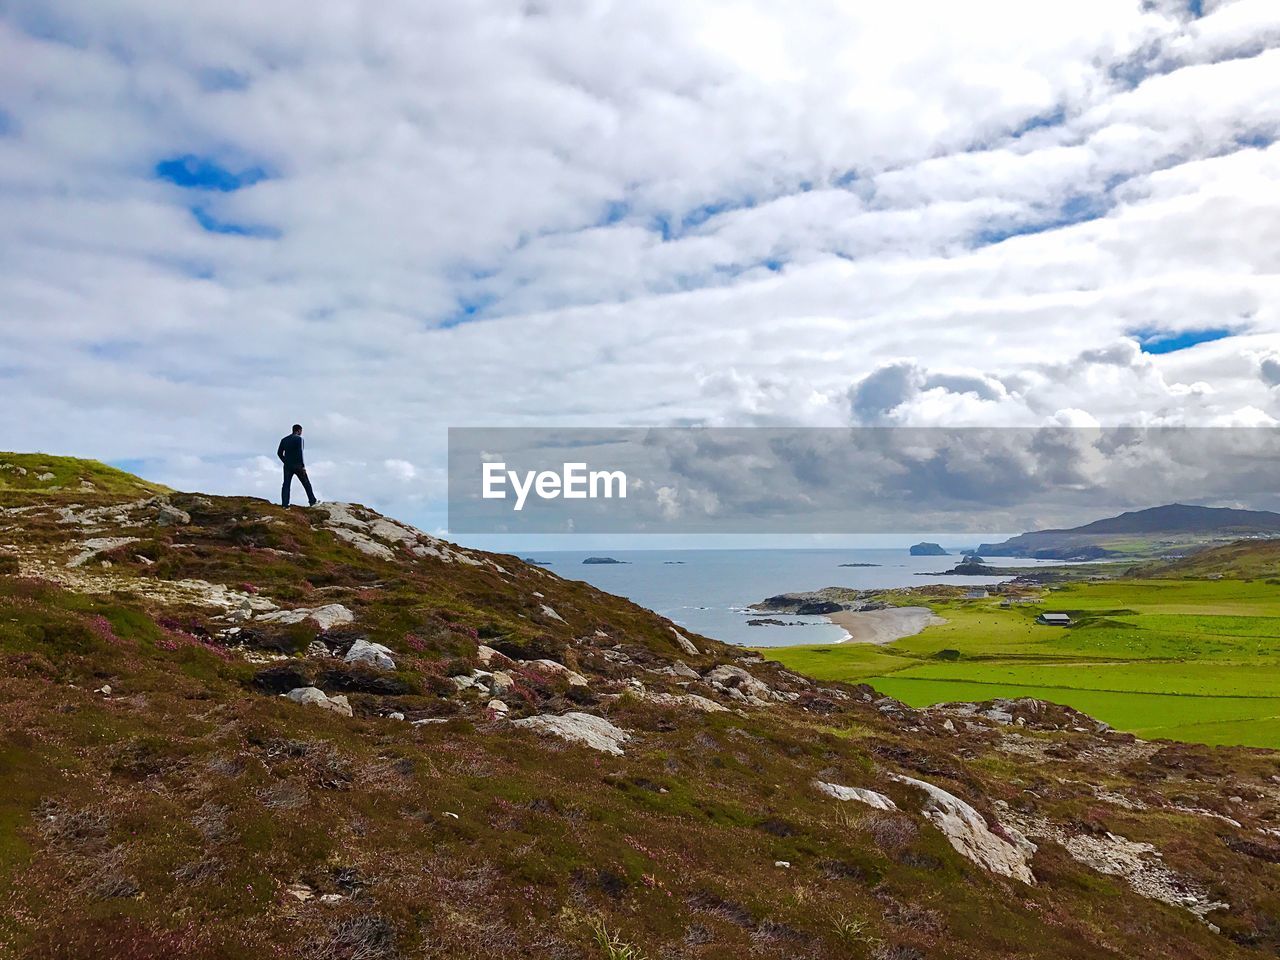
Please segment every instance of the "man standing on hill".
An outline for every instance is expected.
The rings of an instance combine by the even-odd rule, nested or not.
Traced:
[[[280,440],[277,455],[283,464],[283,481],[281,495],[282,506],[289,507],[292,480],[295,475],[299,478],[312,506],[317,503],[305,467],[303,454],[304,442],[302,436],[302,426],[294,423],[291,434]]]

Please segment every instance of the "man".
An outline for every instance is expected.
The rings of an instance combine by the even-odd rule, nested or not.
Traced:
[[[277,455],[283,464],[283,481],[281,495],[282,505],[287,508],[290,504],[291,484],[295,475],[299,478],[312,506],[317,502],[305,468],[303,450],[302,425],[294,424],[290,435],[283,438],[278,445]]]

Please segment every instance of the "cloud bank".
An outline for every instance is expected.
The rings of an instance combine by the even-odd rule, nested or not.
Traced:
[[[559,0],[478,0],[455,4],[200,0],[178,5],[130,0],[13,0],[0,8],[0,390],[7,411],[2,446],[100,456],[180,486],[273,495],[275,441],[295,419],[304,422],[320,494],[368,502],[436,527],[443,519],[445,427],[468,425],[1273,425],[1279,417],[1280,9],[1271,0],[1085,0],[1072,4],[902,2],[894,4]]]

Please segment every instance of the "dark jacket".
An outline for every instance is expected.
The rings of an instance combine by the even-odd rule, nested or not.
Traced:
[[[281,439],[277,452],[279,459],[288,467],[304,467],[303,448],[303,437],[296,434],[291,434]]]

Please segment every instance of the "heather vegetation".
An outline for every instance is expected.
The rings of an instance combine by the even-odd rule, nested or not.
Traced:
[[[1100,958],[1273,956],[1279,947],[1280,757],[1268,751],[1141,741],[1053,703],[1023,698],[918,710],[868,687],[813,679],[699,636],[687,636],[657,614],[514,558],[461,549],[351,504],[286,511],[254,499],[79,487],[80,473],[54,491],[7,490],[0,498],[0,955],[24,958],[567,958]]]

